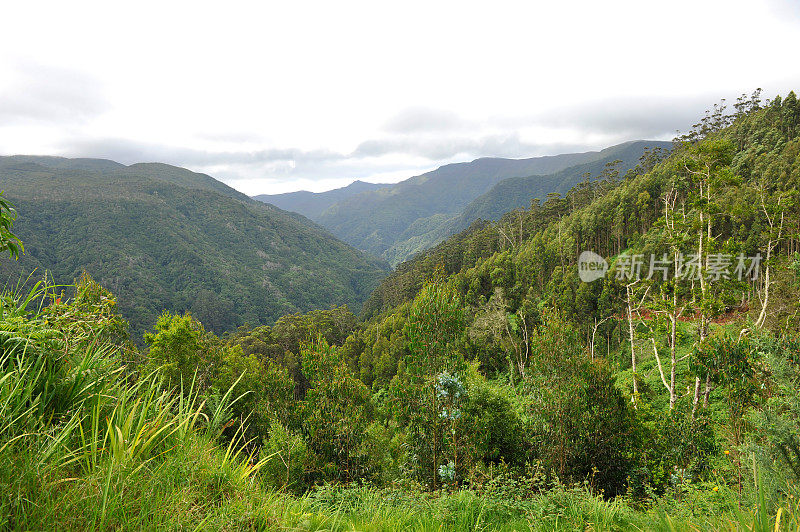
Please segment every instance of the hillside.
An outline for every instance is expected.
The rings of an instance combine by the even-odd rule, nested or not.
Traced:
[[[450,164],[393,185],[353,194],[354,189],[348,187],[327,194],[313,195],[306,192],[276,196],[258,196],[263,201],[268,201],[287,209],[308,213],[309,217],[346,242],[396,264],[456,232],[456,218],[473,200],[488,192],[495,184],[512,177],[556,174],[576,166],[598,162],[600,167],[620,154],[620,159],[629,160],[634,152],[648,144],[666,144],[637,142],[619,145],[596,152],[573,153],[524,159],[483,158],[469,162]],[[551,185],[566,190],[581,178],[581,174],[574,175],[574,180],[569,179],[570,174],[545,181],[544,190]],[[343,197],[330,203],[336,195]],[[318,209],[327,205],[326,209],[320,213]]]
[[[518,281],[517,291],[528,285],[541,294],[553,275],[569,276],[569,286],[560,286],[561,277],[555,278],[549,290],[572,290],[563,296],[565,301],[575,300],[575,271],[565,271],[575,267],[580,249],[592,249],[608,258],[634,246],[654,245],[648,231],[654,227],[663,213],[663,199],[675,174],[688,173],[684,166],[687,151],[696,144],[702,147],[711,142],[704,137],[713,135],[726,145],[725,168],[737,177],[719,178],[718,198],[712,204],[723,228],[741,241],[739,249],[756,252],[755,246],[768,243],[758,232],[764,230],[765,220],[759,218],[756,191],[762,186],[774,194],[794,195],[800,186],[800,139],[793,133],[800,121],[800,107],[791,92],[786,102],[779,99],[764,109],[754,101],[750,115],[737,114],[716,119],[721,123],[712,123],[708,115],[698,124],[685,142],[665,160],[651,158],[635,168],[626,180],[608,179],[588,181],[584,186],[574,186],[565,194],[505,215],[493,222],[481,220],[401,265],[379,285],[364,307],[367,315],[377,314],[410,301],[427,280],[438,275],[454,276],[468,271],[489,268],[492,263],[513,257],[525,278]],[[786,221],[783,233],[787,256],[800,250],[798,228],[788,229],[793,222]],[[512,195],[516,183],[525,183],[527,179],[510,179],[499,184],[494,192],[505,189]],[[476,293],[485,293],[487,286],[496,281],[483,278]],[[793,208],[791,216],[800,217],[796,202],[783,202]],[[697,192],[685,192],[690,200],[698,201]],[[715,238],[724,242],[725,232]],[[473,206],[484,208],[480,199]]]
[[[479,219],[497,220],[504,214],[513,210],[529,208],[533,199],[546,200],[548,194],[555,193],[563,195],[588,175],[592,178],[600,177],[607,165],[619,161],[613,168],[621,177],[638,164],[643,154],[648,150],[670,150],[673,142],[651,141],[634,141],[602,150],[603,157],[591,162],[573,166],[551,174],[509,178],[498,183],[485,193],[468,204],[454,222],[453,230],[457,232],[467,228],[474,221]]]
[[[621,176],[636,166],[645,152],[671,149],[672,142],[650,141],[633,141],[601,150],[600,157],[588,163],[578,164],[547,175],[533,175],[525,177],[510,177],[499,182],[488,191],[470,202],[459,214],[451,216],[438,214],[428,218],[417,220],[403,232],[394,244],[382,254],[385,259],[395,265],[459,232],[464,230],[477,220],[497,220],[504,214],[514,210],[529,207],[534,198],[543,201],[552,193],[565,194],[569,189],[589,176],[593,179],[600,178],[605,171]]]
[[[345,187],[318,193],[307,191],[299,191],[274,195],[266,194],[254,196],[254,199],[274,205],[284,210],[299,213],[313,220],[318,219],[322,213],[336,203],[359,193],[376,190],[392,185],[369,183],[357,180]]]
[[[471,201],[491,188],[496,183],[506,178],[515,176],[552,173],[574,165],[600,158],[599,152],[586,152],[517,160],[494,158],[483,158],[470,162],[450,164],[424,174],[410,178],[391,187],[356,195],[334,205],[315,220],[335,235],[354,246],[379,256],[392,246],[408,227],[416,221],[438,214],[456,214]]]
[[[284,314],[345,304],[357,309],[386,271],[385,265],[342,243],[305,218],[253,200],[206,175],[163,164],[120,165],[110,161],[28,157],[4,157],[0,159],[0,186],[20,212],[15,228],[26,245],[26,255],[17,263],[2,263],[0,275],[14,284],[18,278],[38,268],[37,276],[48,270],[59,283],[71,283],[85,270],[118,295],[121,309],[137,336],[152,325],[162,309],[177,311],[190,310],[213,331],[221,332],[245,324],[270,323]]]

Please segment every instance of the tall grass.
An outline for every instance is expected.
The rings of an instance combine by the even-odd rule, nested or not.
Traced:
[[[158,371],[147,375],[137,375],[121,364],[116,345],[104,342],[93,315],[83,315],[66,306],[64,310],[70,313],[67,327],[45,310],[44,301],[55,301],[54,287],[39,283],[26,293],[17,291],[0,294],[0,466],[19,472],[17,486],[26,479],[25,471],[42,480],[49,474],[54,474],[54,483],[36,489],[64,491],[66,485],[90,480],[97,485],[100,498],[95,526],[106,527],[114,487],[137,475],[143,469],[153,467],[167,455],[200,441],[213,448],[212,433],[218,431],[229,405],[240,398],[232,398],[230,389],[213,411],[208,414],[193,381],[180,391],[167,389]],[[0,500],[0,521],[10,528],[27,521],[37,510],[36,493],[33,498],[8,496]],[[234,482],[245,482],[260,467],[241,455],[236,437],[221,454],[223,467],[232,471]]]

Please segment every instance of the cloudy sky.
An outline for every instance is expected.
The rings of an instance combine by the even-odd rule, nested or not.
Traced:
[[[686,131],[713,103],[763,86],[765,98],[799,88],[800,3],[795,0],[550,1],[360,2],[164,2],[15,2],[4,5],[0,36],[0,156],[21,153],[108,158],[125,163],[160,161],[206,172],[249,194],[336,188],[358,178],[378,182],[396,181],[449,162],[487,156],[520,157],[597,149],[630,139],[672,139],[676,130]]]

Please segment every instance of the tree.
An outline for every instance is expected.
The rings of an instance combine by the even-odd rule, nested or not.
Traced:
[[[635,443],[633,435],[633,412],[620,392],[616,389],[613,376],[603,361],[591,361],[582,348],[579,334],[553,313],[544,317],[544,323],[533,334],[531,340],[532,360],[524,385],[526,409],[531,426],[535,456],[541,459],[549,470],[554,471],[562,480],[579,481],[591,476],[595,487],[612,496],[624,490],[629,469],[631,452]]]
[[[696,347],[691,363],[696,373],[706,376],[715,384],[725,389],[725,400],[729,413],[729,425],[732,447],[736,448],[741,444],[744,426],[743,419],[747,408],[752,405],[759,388],[756,378],[758,365],[757,352],[747,338],[738,339],[728,336],[711,337]]]
[[[682,161],[684,174],[694,186],[689,198],[691,205],[697,239],[696,243],[697,275],[700,290],[696,297],[699,314],[699,342],[703,342],[707,336],[709,321],[720,309],[719,292],[711,289],[707,277],[712,253],[716,244],[714,221],[715,215],[718,211],[714,195],[717,187],[735,181],[730,167],[734,153],[734,146],[729,140],[712,138],[693,144],[685,144]],[[701,379],[696,376],[693,400],[693,415],[699,405],[701,394]],[[707,377],[703,394],[703,403],[707,404],[712,382]],[[710,129],[702,135],[718,130],[712,116]]]
[[[3,197],[3,191],[0,191],[0,253],[8,251],[12,259],[17,260],[20,254],[24,254],[24,247],[21,241],[16,235],[12,233],[12,226],[17,217],[15,207]]]
[[[779,192],[770,197],[763,184],[759,189],[760,206],[768,227],[766,232],[766,255],[764,259],[764,269],[763,292],[761,310],[754,326],[763,327],[766,319],[770,296],[770,289],[774,281],[771,276],[774,259],[773,254],[776,247],[781,243],[784,232],[784,226],[786,215],[788,198]]]
[[[442,401],[437,389],[441,390],[440,378],[445,372],[459,380],[464,370],[464,363],[459,344],[464,333],[465,314],[460,297],[451,283],[431,282],[422,289],[412,304],[403,331],[408,347],[408,354],[403,363],[403,370],[392,380],[390,392],[394,399],[394,414],[399,423],[408,427],[410,444],[414,456],[418,474],[435,488],[439,480],[439,469],[449,452],[445,447],[445,431],[449,421],[441,416]]]
[[[504,295],[502,288],[496,287],[491,297],[477,315],[469,332],[473,340],[491,339],[500,344],[501,348],[508,352],[513,353],[513,359],[509,365],[509,373],[513,383],[515,372],[522,380],[524,378],[529,352],[528,336],[532,319],[531,304],[521,305],[517,312],[508,313],[508,302]]]
[[[231,406],[230,415],[246,425],[245,440],[253,440],[259,443],[261,438],[268,433],[272,424],[276,423],[286,426],[296,426],[297,418],[293,404],[294,381],[285,369],[270,360],[261,361],[254,355],[245,355],[238,344],[223,349],[218,369],[212,379],[212,392],[217,398],[222,396],[233,387],[230,397],[236,401]],[[229,432],[238,430],[232,427]]]
[[[145,334],[145,340],[150,347],[147,357],[146,371],[160,368],[169,385],[177,387],[183,385],[184,389],[188,390],[192,382],[202,389],[208,386],[218,367],[220,358],[219,343],[214,335],[206,331],[200,323],[193,319],[190,314],[176,315],[165,311],[158,319],[155,328],[157,332]]]
[[[302,368],[309,381],[310,387],[301,405],[303,432],[310,448],[318,458],[317,471],[323,478],[350,481],[366,476],[367,459],[363,453],[363,443],[366,431],[372,417],[372,407],[369,389],[352,374],[336,348],[321,338],[302,349]]]

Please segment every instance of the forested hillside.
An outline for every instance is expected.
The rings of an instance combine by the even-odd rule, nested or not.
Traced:
[[[127,167],[112,161],[27,157],[0,157],[0,186],[20,214],[14,228],[26,244],[26,253],[17,263],[0,263],[0,276],[12,286],[32,272],[35,281],[48,272],[57,283],[72,284],[85,270],[118,296],[122,314],[128,319],[137,338],[153,325],[161,310],[190,311],[218,334],[245,324],[269,323],[287,313],[347,304],[356,311],[386,270],[386,266],[339,241],[303,217],[255,201],[208,176],[161,164],[135,164]]]
[[[612,147],[599,151],[520,159],[483,158],[467,163],[451,164],[393,185],[351,195],[348,188],[314,196],[315,201],[326,203],[335,195],[343,196],[319,212],[309,212],[309,216],[340,238],[354,246],[386,259],[393,265],[402,262],[419,251],[426,249],[458,231],[462,220],[458,216],[464,207],[503,180],[511,177],[530,176],[536,184],[526,190],[531,194],[525,206],[537,195],[543,196],[550,192],[564,192],[581,179],[584,172],[601,169],[605,163],[620,159],[620,170],[624,172],[637,160],[646,146],[666,146],[670,143],[648,142],[635,142]],[[303,207],[295,202],[305,196],[286,195],[277,197],[262,196],[257,198],[266,201],[277,201],[276,205]],[[493,211],[501,210],[506,205],[500,203]],[[580,165],[600,163],[587,167]],[[566,170],[574,167],[575,171]]]
[[[548,175],[533,175],[525,177],[512,177],[502,180],[485,193],[471,201],[459,214],[451,216],[440,214],[414,222],[383,255],[392,264],[397,264],[419,252],[428,249],[449,237],[466,229],[473,223],[480,220],[496,220],[510,211],[529,207],[534,200],[544,201],[551,194],[564,194],[576,184],[588,177],[604,179],[607,174],[620,175],[634,168],[646,152],[653,156],[671,148],[672,143],[655,141],[635,141],[608,148],[600,152],[601,157],[590,162],[572,166]]]
[[[343,307],[284,316],[271,325],[242,328],[219,338],[191,314],[163,313],[140,351],[127,341],[126,324],[117,314],[113,295],[87,276],[65,294],[42,284],[30,292],[5,292],[0,303],[0,464],[0,516],[10,527],[44,528],[57,519],[64,529],[162,528],[360,530],[800,530],[800,145],[800,106],[794,93],[763,103],[759,91],[739,99],[731,110],[717,105],[668,153],[651,152],[624,175],[609,170],[494,222],[480,222],[401,266],[374,291],[360,318]],[[0,203],[0,252],[21,252],[10,204]]]
[[[649,156],[662,156],[672,148],[672,143],[656,141],[636,141],[605,150],[603,157],[595,161],[570,167],[555,173],[543,176],[514,177],[499,182],[486,193],[472,201],[454,221],[454,232],[459,232],[465,229],[476,220],[497,220],[504,214],[517,209],[528,209],[534,199],[545,201],[550,193],[564,195],[577,183],[589,177],[600,180],[607,179],[616,179],[637,166],[645,154]]]
[[[313,220],[317,220],[323,212],[336,203],[352,196],[364,192],[377,190],[392,185],[369,183],[357,180],[348,186],[328,191],[317,193],[306,191],[299,191],[280,194],[263,194],[254,196],[254,199],[275,205],[281,209],[301,214]]]

